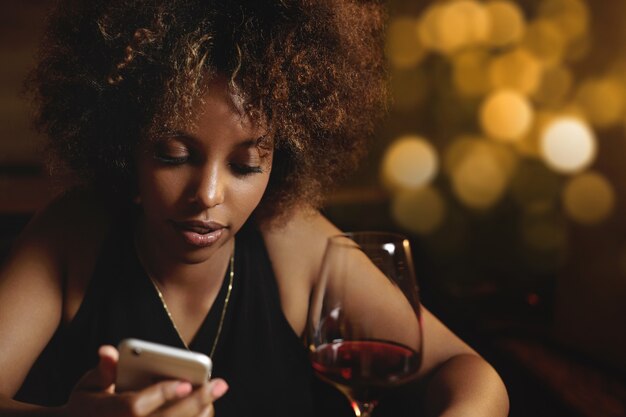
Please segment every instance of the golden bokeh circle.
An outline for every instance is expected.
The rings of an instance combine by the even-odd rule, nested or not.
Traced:
[[[529,130],[532,124],[534,112],[529,102],[524,96],[517,92],[512,90],[505,89],[494,92],[485,99],[480,109],[480,121],[482,129],[488,136],[497,140],[508,141],[515,141],[523,137]]]
[[[562,200],[564,209],[568,216],[575,221],[582,224],[591,225],[599,223],[607,219],[614,210],[616,198],[614,188],[604,176],[596,172],[590,171],[576,176],[569,181],[564,188]]]
[[[446,205],[444,200],[440,193],[436,188],[430,186],[426,186],[415,190],[406,190],[398,193],[393,197],[391,209],[393,218],[398,225],[416,234],[425,235],[432,233],[438,229],[444,221],[446,214]]]
[[[595,158],[597,150],[595,135],[588,125],[581,118],[566,116],[555,118],[546,126],[541,134],[540,143],[541,156],[550,168],[558,172],[568,174],[578,172],[589,166]]]
[[[428,140],[418,136],[405,136],[397,139],[390,145],[383,156],[382,171],[382,178],[385,185],[392,190],[415,189],[423,186],[427,184],[436,176],[439,164],[437,152]]]
[[[526,27],[526,22],[522,10],[517,4],[507,0],[496,0],[487,3],[485,6],[491,22],[488,41],[492,46],[499,47],[505,47],[520,42],[525,33]]]

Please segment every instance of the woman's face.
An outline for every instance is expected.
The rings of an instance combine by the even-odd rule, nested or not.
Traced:
[[[258,205],[267,187],[272,163],[272,151],[257,146],[265,131],[245,116],[239,105],[239,98],[230,93],[224,80],[219,79],[211,82],[202,104],[197,105],[195,110],[196,120],[195,127],[190,131],[177,131],[157,139],[143,142],[138,153],[138,197],[143,213],[141,228],[143,237],[164,248],[163,252],[187,263],[197,263],[207,259],[220,248],[230,241]]]

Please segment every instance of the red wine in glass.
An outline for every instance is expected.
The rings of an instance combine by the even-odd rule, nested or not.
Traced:
[[[311,355],[314,370],[324,380],[334,385],[351,398],[362,403],[369,403],[376,402],[381,395],[388,389],[402,384],[414,378],[419,368],[421,358],[419,353],[406,346],[384,341],[365,340],[361,341],[341,341],[318,346]]]
[[[368,417],[384,393],[415,378],[421,365],[422,338],[419,299],[408,239],[398,235],[375,232],[359,232],[332,237],[328,241],[319,276],[312,293],[308,322],[307,336],[313,369],[320,378],[338,388],[350,401],[356,416]]]

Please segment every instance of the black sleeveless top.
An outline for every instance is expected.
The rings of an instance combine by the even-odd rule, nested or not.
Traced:
[[[334,388],[320,381],[314,376],[303,342],[294,332],[282,312],[277,285],[264,243],[258,231],[247,225],[237,234],[233,286],[219,341],[212,358],[214,364],[212,376],[224,378],[230,386],[229,391],[215,403],[216,417],[269,416],[354,416],[347,400]],[[121,340],[132,337],[179,347],[184,347],[148,277],[139,262],[134,249],[130,224],[120,223],[106,241],[80,308],[71,323],[59,328],[31,370],[15,399],[42,405],[61,405],[66,402],[73,387],[82,375],[98,363],[97,349],[104,344],[118,345]],[[208,354],[215,337],[227,290],[229,280],[225,278],[215,302],[190,345],[190,349]],[[398,410],[390,410],[391,415],[398,415]],[[375,414],[382,415],[384,408]]]

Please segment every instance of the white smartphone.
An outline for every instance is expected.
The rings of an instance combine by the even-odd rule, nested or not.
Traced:
[[[119,355],[116,383],[116,392],[142,389],[161,380],[172,379],[186,381],[197,387],[210,379],[212,368],[212,361],[208,356],[200,353],[136,339],[125,339],[118,345]]]

